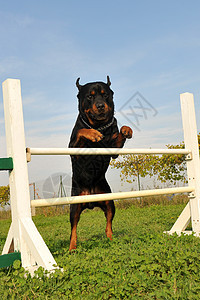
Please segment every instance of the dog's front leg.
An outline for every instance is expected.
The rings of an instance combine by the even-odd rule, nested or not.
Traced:
[[[76,137],[76,140],[73,146],[74,147],[84,147],[85,140],[89,140],[93,142],[99,142],[103,137],[103,135],[98,131],[94,129],[87,129],[83,128],[83,129],[78,130]]]
[[[131,128],[127,126],[122,126],[120,130],[120,132],[117,137],[115,141],[115,147],[120,148],[122,148],[123,147],[126,140],[127,139],[133,138],[132,137],[133,132]]]

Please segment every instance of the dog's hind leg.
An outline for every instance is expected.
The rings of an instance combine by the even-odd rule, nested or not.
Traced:
[[[111,241],[112,239],[112,233],[113,235],[112,226],[112,221],[114,217],[115,213],[115,208],[114,201],[112,200],[108,201],[104,201],[98,202],[98,206],[103,210],[106,218],[106,228],[105,233],[106,231],[106,235]],[[111,190],[105,178],[95,189],[95,192],[98,193],[110,193],[111,191]]]
[[[109,201],[105,201],[105,216],[107,221],[106,226],[106,231],[105,229],[106,235],[110,240],[112,240],[112,233],[113,235],[112,226],[112,221],[114,217],[115,213],[115,209],[114,202],[113,200]]]
[[[70,206],[70,217],[71,229],[70,244],[69,251],[76,249],[77,241],[77,226],[80,218],[81,210],[82,212],[81,204],[73,204],[71,205]]]
[[[81,212],[86,208],[87,208],[87,204],[85,203],[79,204],[71,204],[70,207],[70,217],[71,229],[70,244],[69,251],[76,249],[77,241],[77,226],[80,219]],[[88,195],[90,194],[89,190],[85,189],[84,190],[78,193],[77,194],[78,195]],[[73,191],[72,195],[76,195],[76,193]]]

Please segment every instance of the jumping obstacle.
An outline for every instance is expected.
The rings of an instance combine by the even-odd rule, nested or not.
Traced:
[[[3,84],[3,91],[7,149],[7,155],[13,159],[14,167],[9,174],[11,202],[12,222],[3,250],[3,254],[9,253],[11,248],[21,253],[22,266],[27,269],[33,274],[34,270],[41,266],[47,270],[53,270],[58,267],[53,257],[34,224],[31,217],[31,207],[69,204],[120,199],[134,198],[153,195],[181,193],[189,193],[189,201],[181,214],[171,229],[168,233],[171,234],[175,233],[179,234],[183,233],[192,233],[185,230],[191,220],[192,228],[195,235],[199,237],[200,231],[200,170],[199,153],[194,105],[193,95],[189,93],[181,94],[181,107],[184,133],[185,149],[102,149],[68,148],[26,148],[25,141],[20,82],[19,80],[7,79]],[[184,187],[139,191],[81,196],[34,200],[30,201],[27,161],[31,161],[31,155],[92,155],[133,154],[180,154],[184,155],[187,162],[188,186]]]

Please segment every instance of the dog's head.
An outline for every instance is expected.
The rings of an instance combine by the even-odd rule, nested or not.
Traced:
[[[88,121],[92,125],[97,125],[100,123],[106,123],[112,119],[114,113],[113,92],[110,88],[111,83],[108,75],[107,77],[107,83],[101,82],[91,82],[81,86],[79,82],[80,78],[77,79],[76,83],[77,89],[78,87],[79,92],[77,96],[79,100],[79,110],[82,116],[86,116]]]

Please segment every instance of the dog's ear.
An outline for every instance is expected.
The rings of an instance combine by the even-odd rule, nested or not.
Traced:
[[[109,76],[107,76],[107,84],[110,88],[111,82]]]
[[[76,85],[79,91],[80,91],[82,87],[83,86],[79,84],[80,76],[76,81]]]

